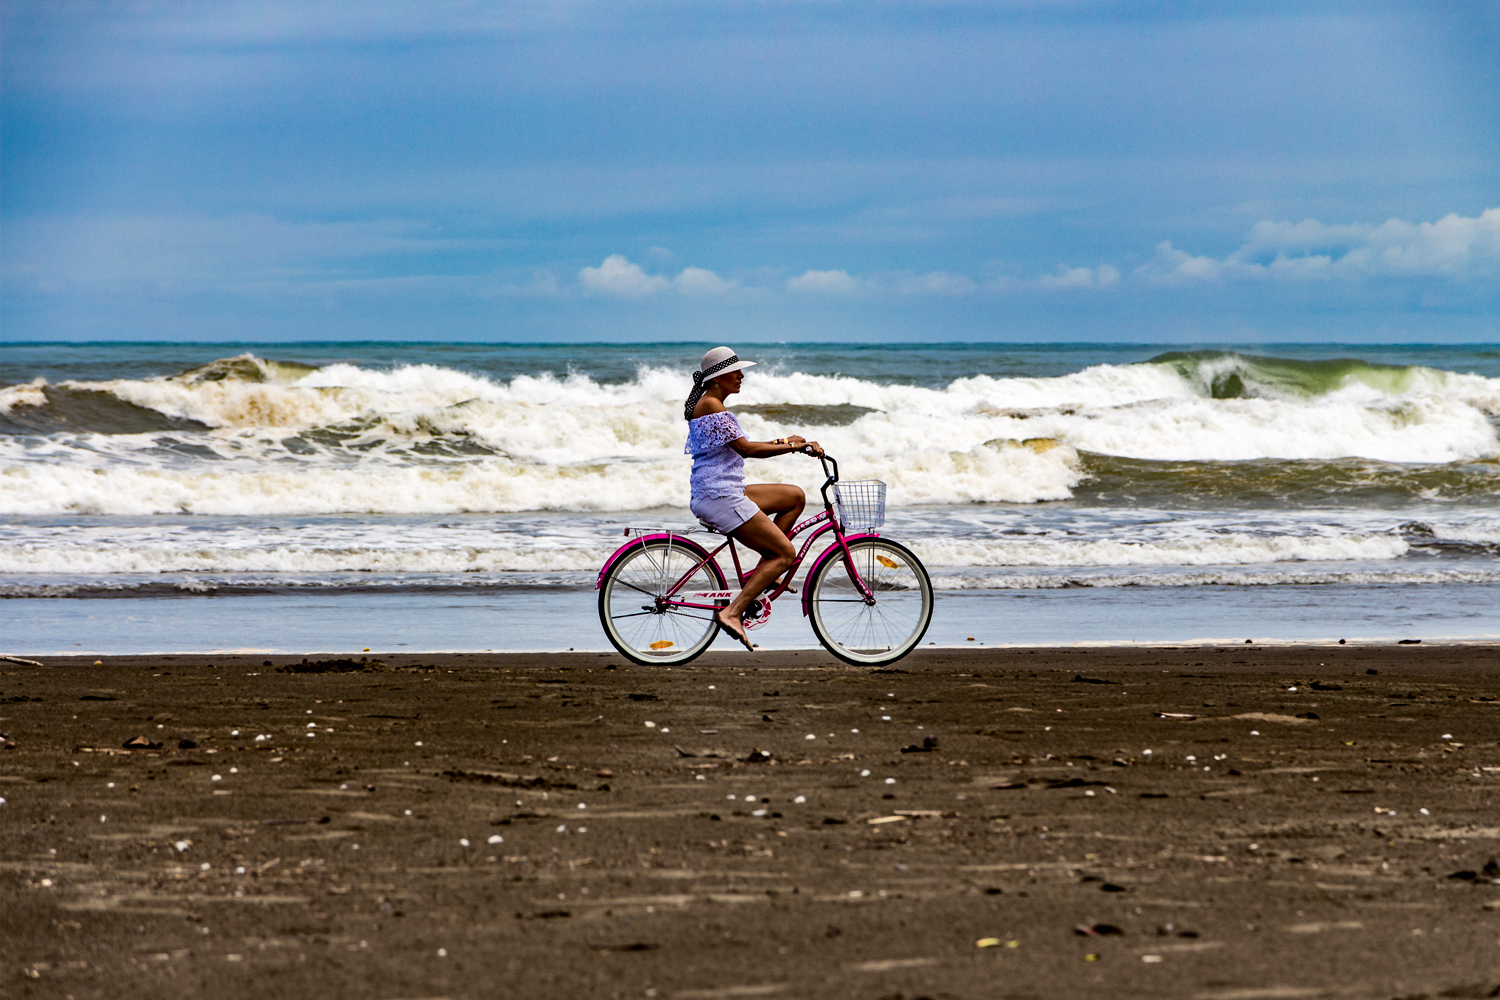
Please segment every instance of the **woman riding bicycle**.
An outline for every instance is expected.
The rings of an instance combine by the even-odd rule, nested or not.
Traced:
[[[787,484],[744,484],[744,458],[769,458],[801,450],[820,456],[823,450],[819,444],[796,435],[771,442],[747,441],[734,415],[726,409],[725,399],[740,390],[744,377],[743,370],[757,363],[740,360],[730,347],[718,347],[704,354],[684,409],[689,431],[685,451],[693,456],[690,508],[704,525],[751,548],[763,557],[744,587],[728,605],[715,613],[719,624],[748,648],[754,650],[741,620],[751,603],[793,565],[797,552],[787,536],[805,507],[805,493],[800,487]]]

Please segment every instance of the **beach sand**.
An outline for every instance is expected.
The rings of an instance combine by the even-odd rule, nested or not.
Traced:
[[[0,941],[0,995],[23,997],[716,998],[753,997],[947,998],[1153,996],[1218,998],[1493,996],[1500,983],[1500,648],[1429,645],[925,650],[884,671],[844,666],[822,652],[714,653],[683,669],[641,668],[610,654],[369,654],[365,668],[333,673],[317,656],[139,656],[0,663]],[[135,736],[161,748],[125,750]]]

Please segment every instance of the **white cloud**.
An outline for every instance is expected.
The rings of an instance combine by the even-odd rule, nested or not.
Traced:
[[[1079,267],[1071,268],[1059,264],[1057,274],[1043,275],[1036,280],[1036,287],[1046,290],[1104,289],[1117,285],[1120,279],[1120,272],[1114,267],[1108,264],[1102,264],[1094,268]]]
[[[722,295],[736,287],[736,283],[722,278],[713,271],[697,267],[686,267],[674,278],[648,273],[640,266],[631,262],[623,255],[615,254],[606,258],[599,267],[585,267],[579,271],[579,281],[586,290],[610,295],[635,298],[648,296],[673,289],[684,295]]]
[[[1311,219],[1298,223],[1262,221],[1254,225],[1243,245],[1222,259],[1192,255],[1164,242],[1157,246],[1155,256],[1134,273],[1151,282],[1173,286],[1228,280],[1322,280],[1338,278],[1444,278],[1462,280],[1500,274],[1500,208],[1490,208],[1473,218],[1451,214],[1434,222],[1415,223],[1393,218],[1379,225],[1327,225]]]
[[[623,255],[615,254],[607,257],[599,267],[585,267],[579,271],[579,280],[586,289],[600,293],[626,297],[640,297],[654,294],[670,287],[671,283],[667,278],[657,275],[648,275],[639,265],[632,263]]]
[[[852,292],[861,287],[862,282],[843,270],[808,270],[802,275],[788,279],[786,287],[793,291],[823,294],[844,294]]]
[[[674,279],[673,284],[680,293],[692,295],[722,295],[735,287],[735,283],[722,278],[710,270],[694,267],[687,267]]]

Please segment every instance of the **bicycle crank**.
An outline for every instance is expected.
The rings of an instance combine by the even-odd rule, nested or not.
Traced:
[[[747,631],[756,629],[764,625],[769,619],[771,615],[771,601],[763,598],[755,600],[746,610],[742,617],[742,623]]]

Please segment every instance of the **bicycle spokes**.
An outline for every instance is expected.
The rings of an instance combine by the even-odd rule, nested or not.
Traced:
[[[919,641],[930,623],[932,607],[931,583],[919,560],[905,547],[885,539],[867,538],[848,542],[848,562],[838,557],[822,560],[809,584],[811,623],[820,641],[836,656],[853,663],[886,663],[905,655]]]
[[[599,608],[601,622],[613,644],[626,656],[640,663],[681,663],[696,657],[711,643],[719,628],[712,609],[728,600],[713,595],[723,594],[727,587],[717,566],[700,547],[677,538],[644,540],[628,548],[611,567],[600,589]]]

